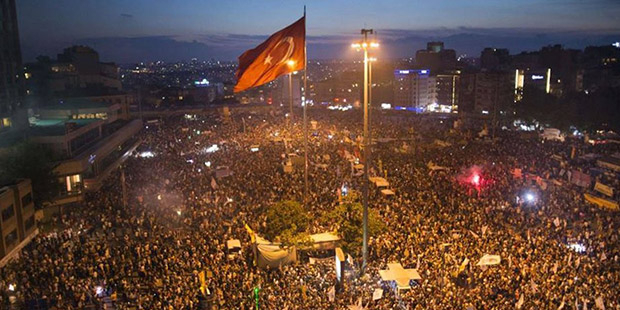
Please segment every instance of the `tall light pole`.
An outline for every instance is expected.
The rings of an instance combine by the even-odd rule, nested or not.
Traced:
[[[364,122],[364,136],[362,146],[364,150],[364,169],[363,198],[363,262],[361,270],[363,274],[367,266],[368,258],[368,213],[369,191],[369,180],[368,167],[370,163],[370,151],[371,141],[369,141],[369,120],[368,115],[369,111],[369,64],[368,49],[378,47],[379,43],[368,41],[368,34],[372,34],[375,32],[371,29],[362,29],[361,32],[363,39],[360,43],[356,43],[352,44],[352,47],[358,50],[362,49],[364,53],[364,87],[363,100]]]
[[[293,113],[293,88],[292,77],[295,72],[292,72],[288,74],[289,101],[289,117],[291,133],[292,134],[293,125],[292,121]],[[287,64],[291,68],[295,66],[295,61],[293,60],[289,60],[288,59]]]

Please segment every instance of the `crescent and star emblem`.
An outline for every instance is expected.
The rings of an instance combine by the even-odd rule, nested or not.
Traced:
[[[288,49],[287,49],[285,54],[284,55],[275,65],[278,65],[284,63],[292,56],[294,49],[294,41],[293,37],[289,36],[288,36],[286,37],[285,37],[276,44],[272,50],[272,51],[279,47],[282,44],[286,44],[288,45]],[[273,57],[269,54],[268,54],[264,61],[264,64],[274,65],[272,64]]]

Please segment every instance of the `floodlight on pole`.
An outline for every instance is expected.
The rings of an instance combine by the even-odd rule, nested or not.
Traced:
[[[371,154],[370,150],[371,144],[369,132],[369,98],[370,92],[369,88],[370,82],[370,66],[371,58],[369,58],[368,51],[369,48],[378,48],[379,44],[376,42],[370,42],[367,35],[374,33],[373,29],[362,29],[361,32],[363,38],[361,42],[353,43],[351,47],[364,52],[364,92],[363,98],[364,120],[364,137],[362,145],[364,152],[364,170],[363,197],[363,264],[361,269],[363,275],[368,262],[368,214],[369,192],[368,167],[370,164],[370,158]]]

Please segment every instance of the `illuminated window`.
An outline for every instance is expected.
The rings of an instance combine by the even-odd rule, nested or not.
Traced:
[[[82,189],[81,177],[79,173],[74,175],[68,176],[65,177],[65,181],[66,189],[67,193],[78,192]]]
[[[9,118],[3,118],[2,121],[2,127],[11,127],[12,125],[11,119]]]

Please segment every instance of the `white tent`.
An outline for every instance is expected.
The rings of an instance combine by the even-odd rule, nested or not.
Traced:
[[[388,270],[379,270],[379,273],[383,281],[395,281],[399,291],[412,288],[409,283],[412,279],[417,281],[422,279],[416,269],[404,269],[400,263],[388,263]]]
[[[230,250],[239,249],[241,248],[241,244],[239,239],[232,239],[227,241],[227,249]]]
[[[370,181],[376,185],[374,186],[381,187],[389,187],[389,183],[385,178],[379,177],[369,177],[369,181]]]
[[[485,254],[480,260],[477,264],[477,266],[483,266],[496,265],[500,264],[501,260],[501,258],[499,255],[495,255]]]
[[[310,235],[310,237],[313,242],[313,247],[316,249],[323,249],[321,250],[330,249],[334,249],[336,246],[337,241],[341,240],[340,239],[336,234],[329,232],[325,232],[327,233],[322,233]]]
[[[288,248],[280,248],[280,246],[276,244],[257,244],[256,247],[258,253],[256,259],[257,266],[263,268],[267,267],[277,268],[280,266],[288,264],[293,263],[297,260],[296,250],[294,247]]]
[[[386,196],[391,196],[395,195],[394,191],[390,189],[385,189],[381,190],[381,193]]]
[[[263,268],[267,267],[276,268],[280,266],[296,262],[297,258],[296,247],[285,248],[281,248],[280,245],[269,241],[255,234],[256,263],[258,267]]]

